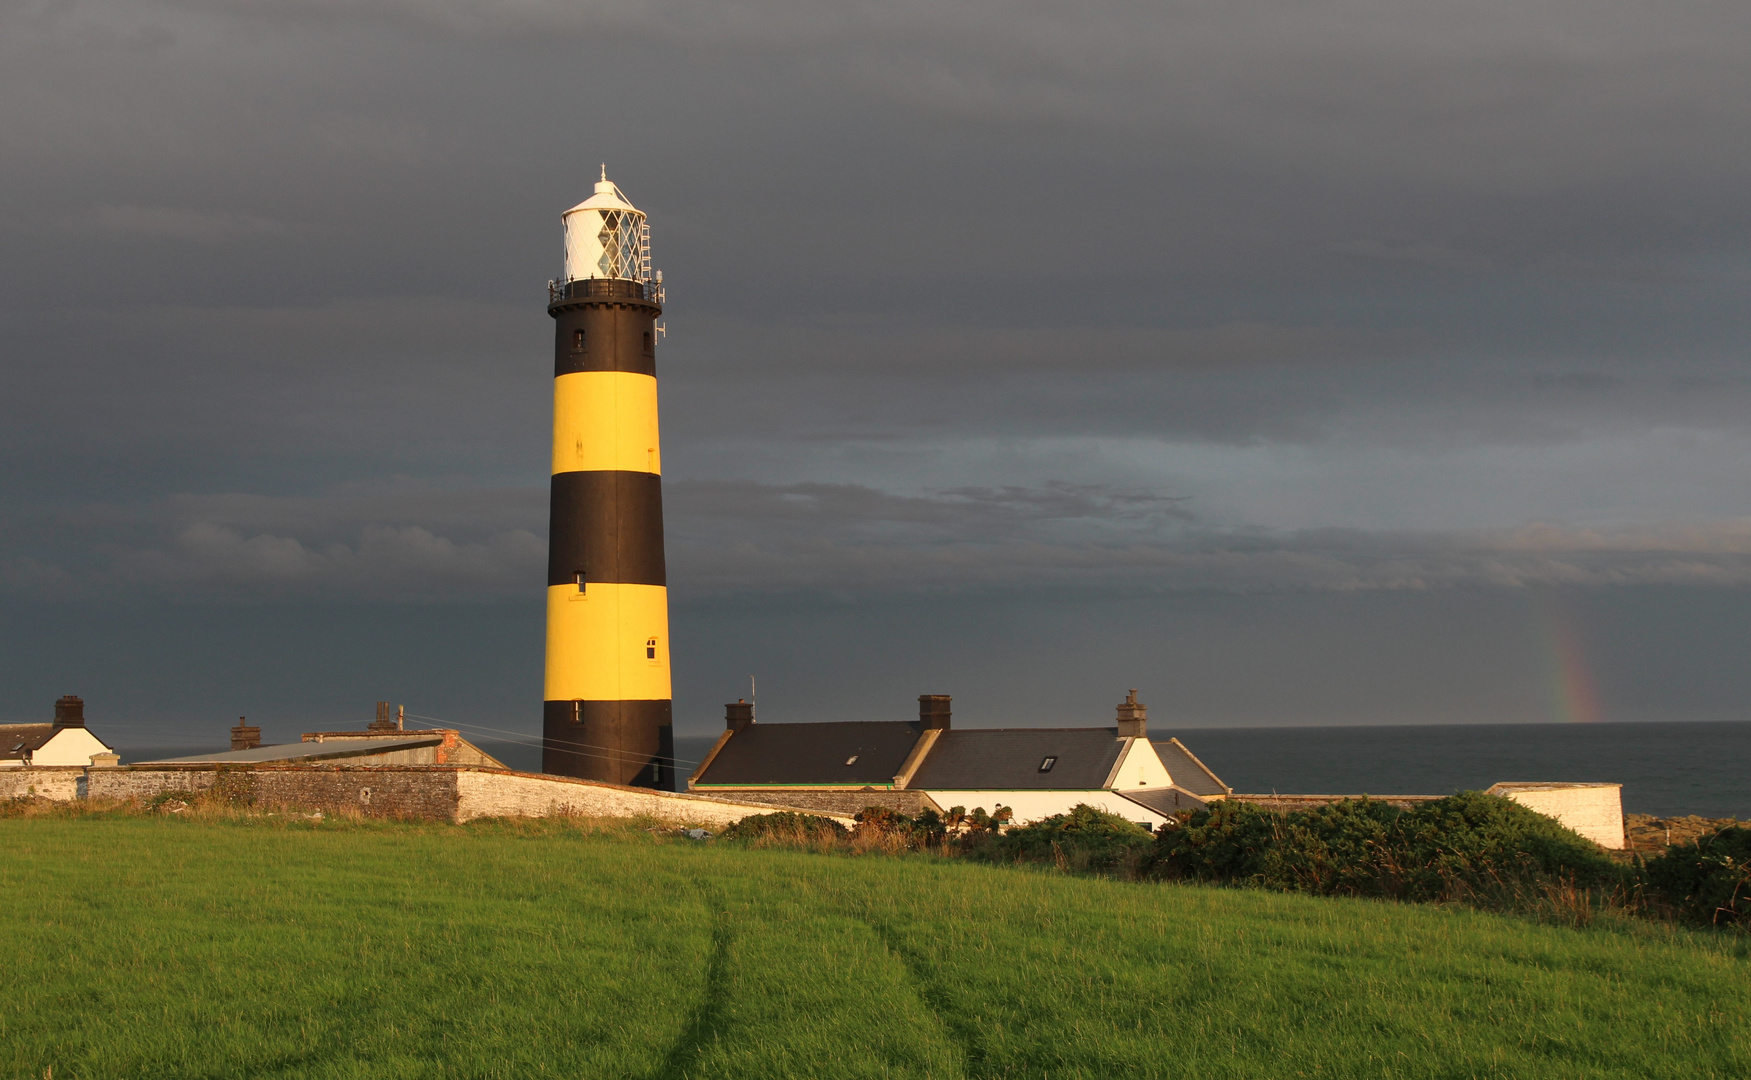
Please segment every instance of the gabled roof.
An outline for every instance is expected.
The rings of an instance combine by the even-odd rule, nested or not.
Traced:
[[[1176,786],[1199,796],[1229,794],[1232,790],[1181,743],[1175,737],[1164,740],[1151,740],[1153,747]]]
[[[1026,728],[957,730],[944,731],[907,786],[914,790],[1092,790],[1105,788],[1125,742],[1118,737],[1116,728]],[[1047,757],[1056,758],[1048,772],[1039,771]]]
[[[50,740],[59,729],[52,723],[0,725],[0,758],[21,758],[25,752],[34,753]]]
[[[729,737],[693,784],[697,786],[841,786],[890,786],[924,729],[916,722],[813,722],[809,723],[753,724]]]

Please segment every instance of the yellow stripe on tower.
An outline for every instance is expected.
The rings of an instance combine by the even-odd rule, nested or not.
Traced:
[[[660,474],[660,445],[658,434],[657,381],[652,375],[615,371],[588,371],[564,374],[554,379],[553,472],[590,471],[633,471]]]
[[[650,585],[588,583],[582,592],[574,585],[551,585],[547,591],[547,633],[548,647],[544,699],[550,701],[578,700],[593,701],[664,700],[671,698],[666,587]]]

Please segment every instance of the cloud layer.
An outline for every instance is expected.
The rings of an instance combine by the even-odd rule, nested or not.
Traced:
[[[1514,528],[1435,532],[1213,527],[1197,520],[1176,497],[1088,486],[966,488],[903,495],[855,485],[689,482],[668,490],[670,580],[680,602],[778,594],[875,595],[925,590],[967,593],[1073,587],[1097,593],[1418,590],[1469,587],[1672,585],[1741,588],[1751,585],[1751,518],[1592,528],[1534,522]],[[9,592],[37,599],[90,599],[107,595],[148,595],[188,602],[328,601],[437,602],[506,600],[538,595],[545,575],[545,497],[538,488],[485,492],[421,491],[327,499],[177,498],[144,509],[111,505],[68,508],[54,524],[10,528],[0,581]]]
[[[762,667],[766,635],[839,640],[783,621],[792,604],[911,605],[929,591],[967,626],[1046,590],[1069,607],[1157,595],[1259,605],[1203,657],[1300,654],[1274,620],[1293,610],[1336,657],[1378,647],[1359,610],[1453,612],[1480,588],[1499,605],[1416,657],[1356,667],[1376,682],[1414,671],[1445,717],[1479,679],[1438,675],[1458,652],[1549,585],[1605,599],[1673,586],[1719,617],[1666,621],[1674,655],[1706,656],[1746,594],[1751,448],[1751,140],[1751,7],[1717,0],[1645,5],[1568,0],[1489,0],[1461,5],[1271,0],[1245,6],[1134,0],[848,6],[740,0],[704,7],[657,0],[29,0],[0,9],[0,379],[0,605],[317,606],[300,633],[343,610],[538,605],[543,558],[552,343],[543,285],[559,268],[558,214],[586,193],[601,163],[650,217],[670,299],[660,357],[671,580],[677,609],[709,610],[725,672]],[[1036,605],[1004,632],[1039,640],[1029,678],[1063,656],[1099,668],[1056,609]],[[893,660],[896,679],[922,678],[944,655],[1008,688],[1002,653],[946,650]],[[433,669],[490,652],[461,638],[429,653]],[[1670,656],[1642,689],[1696,680]],[[1232,677],[1209,697],[1271,680],[1215,663]],[[887,634],[848,651],[903,653]]]

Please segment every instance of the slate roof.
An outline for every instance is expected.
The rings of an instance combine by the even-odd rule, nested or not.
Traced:
[[[442,737],[340,742],[308,742],[268,745],[242,750],[195,755],[133,764],[266,763],[288,761],[304,762],[355,757],[441,745]]]
[[[755,723],[730,737],[695,782],[695,786],[748,786],[891,785],[921,734],[922,726],[914,722],[864,722]]]
[[[1230,788],[1182,744],[1175,737],[1160,741],[1151,740],[1154,749],[1176,785],[1196,795],[1202,796],[1223,795],[1232,792]]]
[[[953,730],[943,732],[907,786],[914,790],[1092,790],[1104,788],[1124,744],[1118,737],[1116,728],[1026,728]],[[1047,756],[1057,758],[1049,772],[1039,771]]]
[[[1170,816],[1178,812],[1196,810],[1200,808],[1201,800],[1195,800],[1193,796],[1183,794],[1178,787],[1119,790],[1114,793],[1133,802],[1162,814]]]
[[[51,723],[0,725],[0,759],[21,758],[25,752],[33,753],[50,740],[59,729]]]

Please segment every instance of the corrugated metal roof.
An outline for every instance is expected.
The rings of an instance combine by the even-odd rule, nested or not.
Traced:
[[[1153,747],[1172,779],[1174,784],[1196,795],[1221,795],[1231,792],[1229,788],[1175,737],[1162,741],[1151,740]]]
[[[908,785],[913,790],[1103,790],[1124,744],[1114,728],[1067,728],[1063,729],[1008,729],[950,730],[943,733]],[[1048,772],[1040,769],[1046,758],[1055,758]]]
[[[694,785],[728,786],[751,785],[801,786],[838,785],[890,785],[923,731],[915,722],[820,722],[814,723],[754,724],[731,735]]]
[[[287,761],[310,761],[364,756],[441,745],[442,737],[427,737],[406,739],[335,742],[306,742],[260,746],[252,749],[196,755],[131,764],[153,764],[264,763]]]

